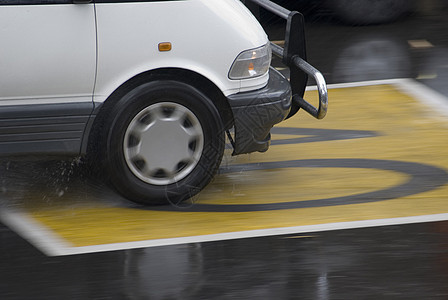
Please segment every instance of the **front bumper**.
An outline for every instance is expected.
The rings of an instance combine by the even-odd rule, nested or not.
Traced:
[[[325,117],[328,106],[328,95],[325,80],[321,73],[306,61],[305,24],[303,15],[296,11],[290,11],[269,0],[242,0],[246,5],[250,9],[256,14],[262,8],[286,20],[285,43],[285,47],[283,48],[271,42],[273,54],[281,58],[283,63],[290,68],[290,81],[293,97],[292,109],[288,117],[292,116],[301,108],[317,119],[321,119]],[[313,77],[317,84],[317,88],[319,95],[319,104],[317,109],[303,98],[308,79],[308,75]]]
[[[231,107],[234,119],[234,137],[233,146],[234,148],[233,155],[255,152],[263,152],[268,149],[270,142],[270,130],[273,126],[286,118],[290,112],[292,97],[292,93],[290,85],[288,81],[281,73],[274,69],[270,68],[268,85],[261,89],[254,91],[235,94],[228,97],[228,101]]]
[[[270,78],[268,84],[265,88],[253,92],[241,93],[229,96],[228,100],[233,113],[235,133],[232,143],[234,148],[233,155],[258,151],[262,152],[268,149],[270,142],[270,129],[276,124],[292,116],[301,108],[316,118],[321,119],[325,117],[328,106],[328,95],[325,80],[321,73],[306,61],[306,55],[304,25],[303,15],[295,11],[290,11],[269,0],[245,0],[247,6],[253,10],[261,7],[287,20],[285,39],[285,49],[271,42],[272,52],[282,59],[283,63],[290,68],[290,78],[289,82],[285,77],[271,67],[270,72]],[[317,109],[303,98],[309,75],[317,82],[317,90],[319,94],[319,104]]]

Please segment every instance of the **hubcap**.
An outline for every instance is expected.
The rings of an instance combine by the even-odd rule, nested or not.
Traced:
[[[203,152],[204,139],[202,127],[198,119],[191,110],[180,104],[172,102],[160,102],[147,107],[138,113],[131,121],[126,131],[123,144],[125,160],[132,173],[140,179],[145,182],[156,185],[165,185],[174,183],[186,177],[194,168],[197,164]]]

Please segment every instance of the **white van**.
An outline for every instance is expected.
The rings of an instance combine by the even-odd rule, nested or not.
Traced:
[[[238,0],[160,0],[156,1],[104,0],[0,0],[0,154],[7,155],[43,154],[70,156],[85,156],[102,168],[103,174],[118,191],[130,200],[145,204],[157,204],[188,199],[209,183],[217,170],[223,155],[227,130],[236,154],[268,150],[271,127],[296,112],[299,106],[321,119],[326,113],[327,101],[325,82],[319,72],[304,61],[303,20],[300,14],[288,11],[267,0],[251,0],[252,4],[260,5],[288,19],[286,50],[271,44],[261,26],[243,3]],[[307,77],[300,69],[316,77],[320,94],[319,110],[302,99]],[[291,83],[277,71],[270,67],[272,50],[283,57],[286,64],[291,67]]]

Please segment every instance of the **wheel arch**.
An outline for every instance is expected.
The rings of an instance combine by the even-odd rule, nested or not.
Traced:
[[[225,128],[228,129],[233,126],[233,115],[227,99],[218,87],[211,81],[202,75],[186,69],[174,68],[162,68],[149,71],[136,75],[118,87],[105,101],[95,108],[94,119],[91,123],[90,129],[86,135],[85,141],[82,152],[88,154],[96,151],[98,146],[98,141],[101,140],[101,135],[104,131],[103,129],[104,123],[107,118],[108,114],[114,106],[126,93],[142,84],[156,80],[175,80],[192,86],[209,97],[217,109],[220,115]]]

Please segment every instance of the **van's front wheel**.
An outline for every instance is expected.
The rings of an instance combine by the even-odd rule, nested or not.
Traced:
[[[209,183],[218,168],[223,155],[224,147],[224,131],[219,113],[210,99],[196,89],[186,84],[175,81],[154,81],[140,86],[127,93],[115,106],[110,117],[105,156],[105,166],[112,184],[121,194],[133,201],[145,204],[151,204],[178,203],[189,198],[198,192]]]

